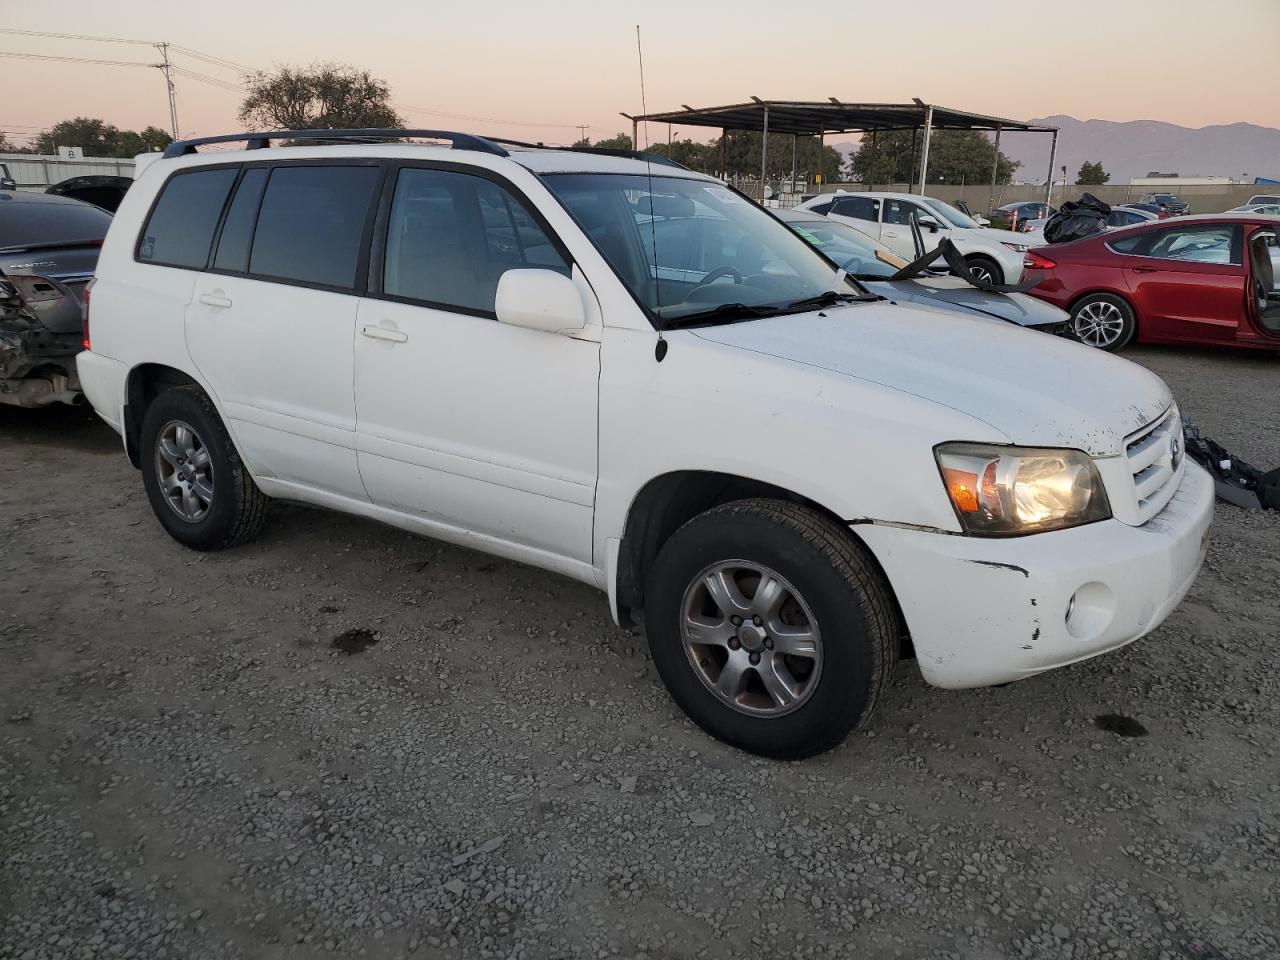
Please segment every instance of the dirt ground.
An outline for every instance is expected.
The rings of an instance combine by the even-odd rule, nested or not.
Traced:
[[[642,638],[611,625],[604,597],[577,583],[348,517],[277,505],[259,541],[218,555],[189,553],[162,534],[113,433],[84,410],[0,410],[0,958],[594,957],[1233,958],[1280,957],[1280,514],[1249,514],[1220,504],[1206,567],[1187,601],[1149,638],[1108,656],[1000,689],[951,692],[926,687],[909,662],[870,728],[830,754],[802,763],[764,762],[709,740],[674,708],[655,676]],[[1260,466],[1280,464],[1276,401],[1280,364],[1272,357],[1142,348],[1127,355],[1163,375],[1202,430]]]

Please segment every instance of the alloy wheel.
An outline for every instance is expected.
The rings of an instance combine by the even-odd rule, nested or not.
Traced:
[[[165,502],[181,518],[189,522],[198,522],[206,516],[213,505],[214,483],[210,451],[198,434],[186,421],[172,420],[163,426],[157,438],[155,454],[155,466]]]
[[[1074,332],[1080,341],[1089,345],[1101,348],[1109,347],[1118,341],[1124,331],[1125,317],[1119,307],[1109,301],[1097,300],[1087,304],[1078,310],[1073,322]]]
[[[790,713],[807,701],[817,687],[822,667],[822,641],[818,624],[805,600],[789,582],[767,566],[740,560],[721,561],[704,569],[686,588],[681,605],[680,632],[687,658],[700,680],[719,700],[740,712],[756,716],[775,717]]]

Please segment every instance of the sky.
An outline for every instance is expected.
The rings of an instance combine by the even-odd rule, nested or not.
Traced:
[[[399,2],[384,0],[220,0],[216,5],[153,0],[62,0],[53,8],[4,0],[6,28],[167,42],[255,69],[328,60],[354,64],[387,81],[402,116],[416,125],[555,142],[577,140],[581,123],[594,140],[630,129],[618,112],[642,112],[635,25],[641,26],[648,111],[766,99],[904,102],[912,98],[1014,119],[1066,114],[1082,119],[1160,120],[1191,126],[1241,122],[1280,127],[1280,101],[1271,82],[1245,83],[1246,76],[1271,76],[1280,28],[1280,0],[990,0],[789,4],[763,0],[614,3],[608,0]],[[122,128],[169,127],[164,81],[155,69],[0,57],[0,129],[17,141],[72,115],[100,117]],[[237,71],[175,51],[174,63],[220,82],[177,76],[179,131],[186,137],[237,131]],[[146,45],[0,34],[0,52],[151,62],[159,55]],[[668,129],[651,124],[648,136],[665,141]],[[675,130],[702,140],[708,133]],[[809,10],[842,11],[826,18]]]

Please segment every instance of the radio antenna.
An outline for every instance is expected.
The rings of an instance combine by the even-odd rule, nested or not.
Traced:
[[[658,341],[655,347],[655,360],[660,363],[666,355],[668,346],[663,336],[660,297],[660,280],[656,244],[656,216],[653,191],[652,172],[652,161],[648,154],[647,118],[643,124],[645,132],[645,157],[649,194],[650,234],[654,276],[654,308],[658,318]],[[642,111],[644,115],[648,115],[645,89],[641,29],[637,23],[636,32]],[[635,143],[632,148],[639,149],[639,144]]]

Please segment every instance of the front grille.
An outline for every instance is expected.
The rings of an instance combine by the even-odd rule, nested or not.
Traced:
[[[1173,496],[1178,486],[1185,450],[1182,423],[1176,404],[1161,417],[1133,435],[1126,441],[1126,456],[1133,480],[1138,522],[1144,523],[1161,510]]]

